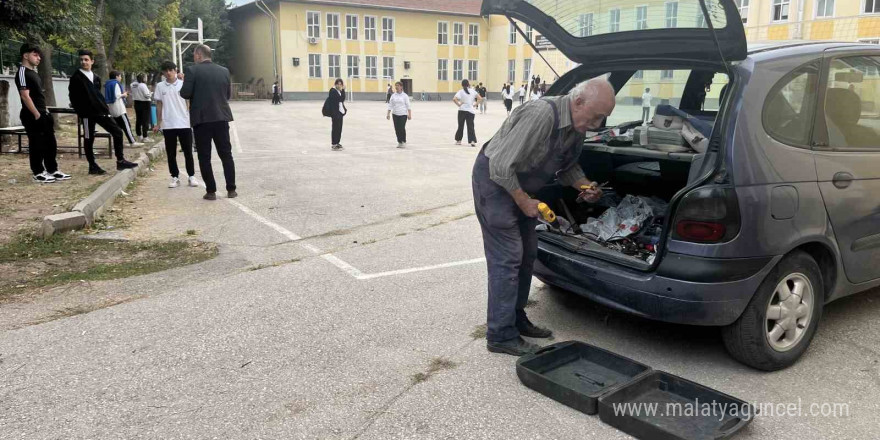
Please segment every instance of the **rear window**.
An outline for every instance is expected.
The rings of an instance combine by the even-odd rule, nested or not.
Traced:
[[[596,0],[580,1],[538,0],[525,0],[530,4],[539,9],[553,19],[572,36],[585,37],[620,32],[656,29],[681,28],[708,28],[698,0],[681,0],[677,1],[649,0],[631,4]],[[717,30],[726,27],[726,16],[719,0],[705,0],[713,25]]]
[[[705,81],[701,92],[694,96],[684,96],[685,88],[693,71],[685,69],[679,70],[647,70],[637,71],[617,93],[615,109],[608,118],[606,126],[614,126],[626,122],[649,119],[653,116],[656,105],[667,104],[694,113],[699,113],[695,110],[710,112],[717,111],[720,105],[721,91],[728,82],[727,74],[717,73],[713,75],[709,72],[710,81]]]
[[[762,119],[765,130],[772,137],[778,141],[793,146],[808,147],[816,106],[819,65],[819,61],[814,61],[796,69],[781,79],[770,92],[765,100]]]

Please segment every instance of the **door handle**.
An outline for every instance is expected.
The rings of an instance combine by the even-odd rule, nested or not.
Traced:
[[[854,178],[852,174],[845,172],[837,172],[833,177],[832,181],[833,185],[837,188],[842,189],[848,188],[851,184]]]

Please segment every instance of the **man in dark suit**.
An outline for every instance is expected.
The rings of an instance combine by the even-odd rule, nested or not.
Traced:
[[[190,121],[193,127],[200,170],[206,187],[205,200],[216,200],[216,186],[211,161],[211,145],[212,139],[222,163],[228,197],[233,198],[237,196],[235,180],[235,169],[229,132],[229,123],[233,118],[228,102],[231,92],[231,82],[229,72],[226,68],[213,63],[211,59],[211,49],[206,45],[198,45],[193,52],[196,64],[185,69],[184,82],[179,95],[190,102]]]

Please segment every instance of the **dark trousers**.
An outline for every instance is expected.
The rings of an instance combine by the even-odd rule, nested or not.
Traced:
[[[650,107],[643,107],[642,117],[642,121],[644,122],[648,121],[650,117],[650,113],[651,109]]]
[[[195,139],[200,171],[208,193],[216,193],[216,182],[214,178],[211,157],[212,152],[211,148],[212,140],[217,150],[217,153],[221,160],[223,168],[227,191],[236,190],[235,177],[235,169],[229,133],[229,124],[225,121],[218,121],[199,124],[193,128]]]
[[[340,144],[343,125],[343,116],[340,115],[331,117],[332,121],[331,138],[331,145],[336,145]]]
[[[527,317],[524,309],[529,295],[534,262],[537,255],[537,236],[535,230],[537,220],[524,215],[506,190],[491,180],[489,176],[489,159],[480,152],[473,170],[472,183],[476,215],[481,226],[488,272],[487,341],[492,342],[499,342],[517,338],[519,334],[518,327],[526,323]]]
[[[524,99],[525,97],[521,95],[519,98],[520,102],[520,104],[523,104],[524,103]]]
[[[406,143],[406,132],[405,128],[407,121],[407,115],[392,115],[396,136],[399,143]]]
[[[475,115],[468,111],[462,111],[461,109],[458,113],[458,127],[455,136],[455,140],[458,142],[462,140],[463,136],[463,130],[466,122],[467,127],[468,143],[476,143],[477,141],[474,129],[474,121]]]
[[[113,118],[118,127],[122,130],[130,144],[136,142],[131,130],[131,125],[126,113],[118,117]]]
[[[505,99],[504,102],[506,109],[508,113],[511,112],[512,108],[512,99]]]
[[[44,172],[53,173],[59,170],[56,160],[57,146],[57,142],[55,137],[53,116],[44,110],[39,120],[36,120],[28,110],[23,109],[20,114],[20,118],[25,129],[28,139],[28,146],[30,166],[33,174],[36,175]]]
[[[123,145],[123,133],[110,116],[91,116],[82,118],[84,129],[84,147],[86,157],[90,165],[96,165],[93,148],[95,131],[96,124],[100,126],[112,136],[112,143],[117,161],[124,160]]]
[[[177,161],[177,142],[179,141],[184,154],[186,171],[188,176],[194,176],[195,172],[192,150],[193,134],[192,129],[188,128],[180,129],[166,129],[162,130],[165,142],[166,153],[167,157],[170,175],[173,177],[179,177],[179,171]]]
[[[135,100],[134,105],[136,120],[136,132],[138,136],[147,137],[148,135],[151,124],[151,103],[148,101],[143,101]]]
[[[280,104],[281,100],[280,95],[279,93],[273,93],[272,103],[275,104]]]

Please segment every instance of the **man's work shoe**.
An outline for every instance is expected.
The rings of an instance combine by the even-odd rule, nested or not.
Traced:
[[[93,175],[101,175],[106,174],[106,171],[101,168],[97,165],[90,165],[89,168],[88,174]]]
[[[542,347],[536,344],[526,341],[520,337],[502,342],[487,342],[487,350],[494,353],[501,353],[516,356],[521,356],[533,353],[542,348]]]
[[[528,320],[526,320],[525,323],[519,324],[517,326],[521,336],[533,338],[548,338],[552,336],[552,331],[548,329],[542,328],[535,325]]]
[[[229,198],[236,198],[238,195],[236,191],[234,190],[230,190],[232,191],[228,191],[227,196]]]
[[[217,193],[211,192],[207,192],[203,197],[203,199],[208,200],[215,200],[217,199],[216,194]]]
[[[122,170],[127,169],[134,168],[138,166],[137,164],[123,159],[116,162],[117,171],[118,170]]]

